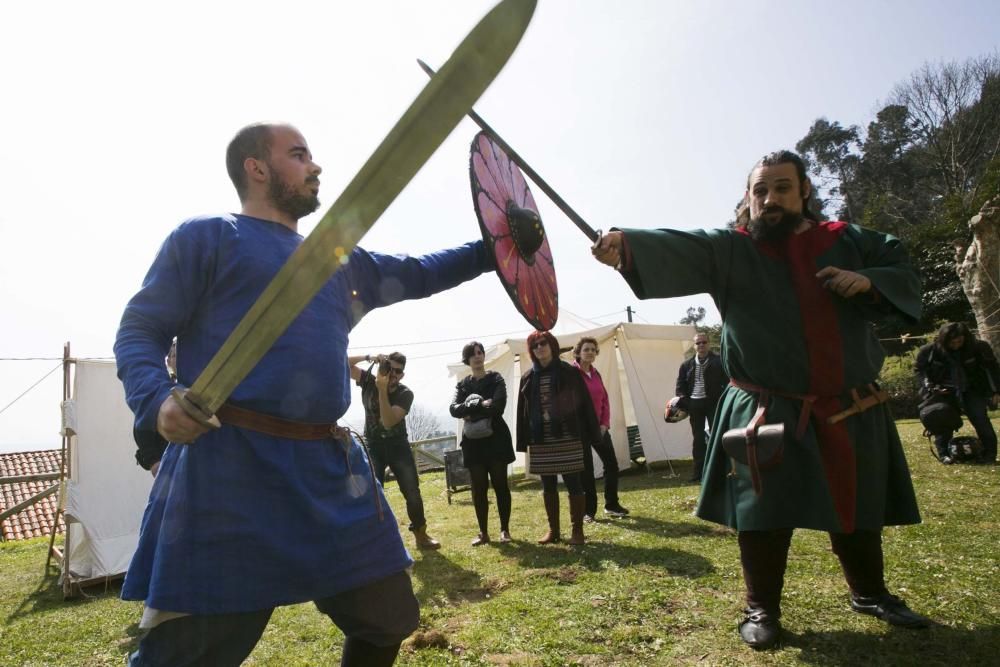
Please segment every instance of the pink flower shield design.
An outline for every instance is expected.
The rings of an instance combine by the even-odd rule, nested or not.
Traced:
[[[484,132],[479,132],[472,142],[470,160],[470,177],[473,201],[486,248],[494,254],[497,275],[515,306],[533,327],[539,330],[551,330],[555,324],[558,314],[558,291],[553,259],[547,236],[538,220],[537,227],[543,235],[541,244],[536,251],[527,257],[516,241],[508,211],[511,204],[538,213],[535,201],[520,170],[497,144]]]

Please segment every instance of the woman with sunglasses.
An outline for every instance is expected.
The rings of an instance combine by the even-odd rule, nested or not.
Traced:
[[[462,348],[462,361],[471,368],[471,374],[457,383],[455,395],[450,408],[451,415],[464,421],[461,443],[464,464],[470,473],[472,497],[480,533],[472,542],[473,547],[489,543],[487,490],[492,482],[500,521],[500,543],[511,542],[509,527],[512,501],[508,482],[507,467],[515,458],[510,430],[503,418],[507,400],[506,386],[502,375],[494,371],[485,371],[485,352],[482,343],[473,340]]]
[[[519,390],[517,416],[517,451],[528,451],[528,473],[541,475],[544,504],[550,530],[537,542],[544,544],[560,541],[560,514],[556,475],[562,475],[569,494],[572,529],[570,544],[584,544],[583,521],[585,501],[581,474],[584,470],[584,453],[589,453],[592,444],[600,441],[599,426],[589,393],[578,370],[559,358],[559,346],[555,337],[548,331],[535,331],[526,339],[532,366],[522,377]]]

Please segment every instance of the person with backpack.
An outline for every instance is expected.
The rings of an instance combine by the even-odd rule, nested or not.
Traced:
[[[941,327],[934,341],[922,347],[917,354],[915,369],[919,380],[922,405],[938,402],[948,402],[965,414],[973,426],[982,445],[979,463],[995,464],[997,457],[997,436],[987,413],[988,407],[996,408],[1000,399],[1000,367],[989,344],[974,337],[966,325],[958,322],[951,322]],[[943,429],[934,434],[934,444],[939,460],[946,465],[954,462],[948,447],[954,432]]]

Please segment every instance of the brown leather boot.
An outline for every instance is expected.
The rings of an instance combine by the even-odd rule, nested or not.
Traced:
[[[421,549],[429,549],[434,550],[440,548],[440,543],[427,534],[427,529],[425,525],[412,531],[416,542],[416,546]]]
[[[585,543],[585,538],[583,530],[586,497],[583,495],[572,495],[569,497],[570,503],[570,510],[572,526],[572,534],[567,543],[573,545],[581,545]]]
[[[543,493],[544,505],[548,521],[548,531],[543,537],[538,540],[539,544],[555,543],[560,541],[560,517],[559,498],[558,493]]]

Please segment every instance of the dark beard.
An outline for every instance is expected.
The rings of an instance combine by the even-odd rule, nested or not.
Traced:
[[[306,196],[293,192],[291,188],[277,177],[272,169],[269,184],[269,197],[275,208],[297,220],[316,211],[320,203],[317,195]]]
[[[782,214],[778,222],[771,224],[767,223],[763,218],[751,218],[747,224],[747,230],[754,241],[777,242],[788,238],[803,220],[803,215],[799,213],[790,213],[781,208]],[[776,209],[768,209],[765,213],[771,212]]]

